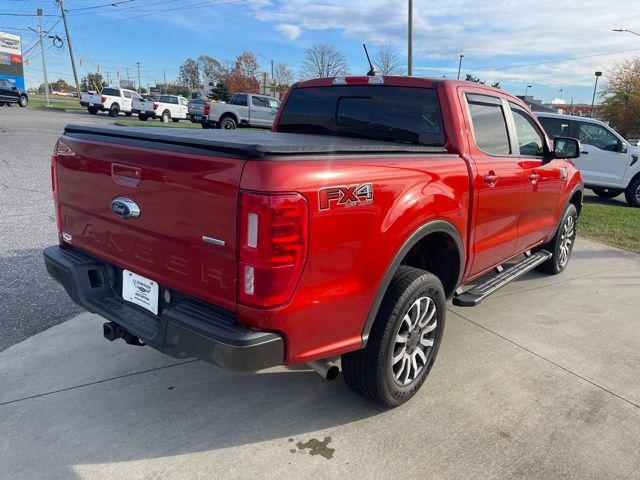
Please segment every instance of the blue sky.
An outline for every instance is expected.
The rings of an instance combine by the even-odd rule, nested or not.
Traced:
[[[407,0],[290,0],[286,1],[268,0],[65,0],[76,58],[81,59],[80,76],[99,67],[102,73],[109,72],[111,78],[126,78],[128,66],[130,78],[137,77],[135,63],[140,61],[143,86],[162,80],[165,73],[168,81],[175,80],[179,65],[187,58],[206,54],[223,61],[230,61],[242,51],[254,51],[264,71],[269,71],[269,60],[285,63],[295,72],[299,71],[305,48],[316,42],[327,42],[346,54],[352,73],[361,74],[368,71],[361,45],[365,41],[372,52],[382,45],[392,45],[404,58],[406,51],[406,18]],[[615,28],[626,28],[640,33],[640,1],[622,0],[614,3],[592,0],[540,0],[533,2],[506,0],[485,1],[457,0],[448,1],[414,0],[414,75],[455,78],[460,54],[464,55],[462,70],[490,81],[499,81],[504,89],[522,95],[529,84],[529,93],[546,101],[556,98],[591,103],[595,70],[604,71],[601,85],[606,84],[606,73],[615,63],[640,54],[640,36],[611,31]],[[28,86],[42,83],[42,67],[38,49],[29,50],[36,38],[27,28],[38,25],[35,17],[0,15],[0,31],[22,34],[29,65],[25,67]],[[36,8],[43,8],[46,15],[58,14],[53,0],[0,0],[0,13],[35,13]],[[50,47],[46,53],[50,79],[73,80],[67,50]],[[62,23],[54,16],[43,18],[45,28],[63,37]],[[116,6],[102,6],[110,1],[123,2]]]

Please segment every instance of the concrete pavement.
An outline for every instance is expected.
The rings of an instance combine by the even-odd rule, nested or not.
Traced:
[[[176,361],[148,348],[129,347],[122,342],[109,343],[101,338],[101,318],[85,313],[0,352],[0,477],[15,479],[51,478],[130,479],[385,478],[516,479],[637,479],[640,471],[640,353],[640,256],[579,239],[568,270],[554,277],[533,273],[513,283],[475,309],[450,308],[444,339],[435,367],[421,392],[407,405],[387,412],[352,394],[340,380],[328,383],[306,368],[276,368],[255,374],[228,373],[199,361]]]

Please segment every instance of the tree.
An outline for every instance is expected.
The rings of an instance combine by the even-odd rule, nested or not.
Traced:
[[[198,57],[197,62],[202,78],[203,92],[205,97],[209,96],[212,87],[222,80],[227,74],[227,70],[222,63],[214,58],[207,55],[202,55]]]
[[[476,83],[484,84],[487,82],[483,80],[479,80],[481,78],[475,77],[471,74],[467,73],[465,79],[467,81],[473,82]],[[491,84],[491,87],[499,89],[501,88],[500,84],[501,83],[496,81]]]
[[[252,93],[258,93],[260,85],[258,78],[258,74],[259,66],[256,58],[251,52],[244,52],[236,58],[235,62],[233,67],[224,80],[224,82],[229,93],[232,94],[239,92]]]
[[[229,102],[230,96],[224,81],[220,81],[215,85],[211,91],[211,96],[220,101]]]
[[[322,43],[317,43],[306,49],[304,58],[301,69],[303,77],[307,79],[329,77],[344,75],[348,73],[348,65],[345,55],[337,50],[333,46]]]
[[[617,131],[627,138],[633,135],[640,134],[640,57],[636,57],[620,64],[616,64],[613,69],[607,72],[607,86],[600,95],[605,97],[602,103],[601,116],[615,127]]]
[[[274,81],[276,85],[276,89],[281,99],[293,82],[294,78],[294,74],[286,65],[282,63],[275,64],[274,73]]]
[[[379,47],[372,61],[373,61],[375,67],[378,74],[383,75],[400,75],[404,74],[403,61],[401,57],[393,46],[389,45],[384,45]]]
[[[81,90],[86,92],[87,91],[100,91],[103,86],[106,86],[106,82],[104,82],[102,75],[97,72],[95,73],[88,73],[87,76],[81,79]]]
[[[200,80],[199,67],[197,62],[191,58],[188,58],[179,68],[179,72],[177,82],[187,87],[191,90],[198,87]]]

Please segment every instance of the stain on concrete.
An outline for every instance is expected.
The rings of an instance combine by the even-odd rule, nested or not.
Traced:
[[[500,437],[505,439],[512,440],[512,435],[507,432],[500,430],[499,430],[498,434],[499,432]]]
[[[295,454],[296,452],[296,450],[294,449],[290,449],[290,453]]]
[[[305,443],[299,442],[296,445],[299,450],[310,449],[309,454],[313,456],[320,455],[327,459],[332,459],[335,449],[329,447],[328,444],[332,441],[331,437],[325,437],[323,441],[318,441],[320,440],[314,438]]]

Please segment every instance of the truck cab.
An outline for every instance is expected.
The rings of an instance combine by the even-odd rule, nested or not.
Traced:
[[[245,127],[272,128],[280,103],[277,99],[263,95],[244,93],[237,93],[233,95],[228,103],[212,102],[205,104],[201,121],[202,126],[206,129],[210,128],[235,129],[238,127]]]

